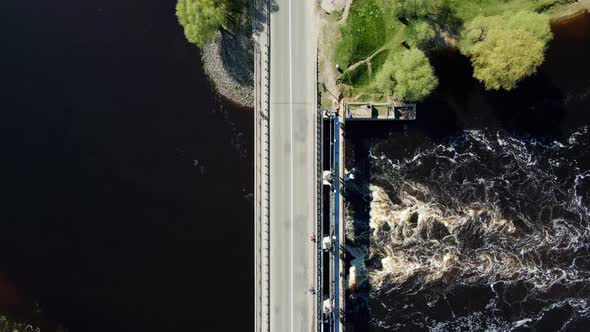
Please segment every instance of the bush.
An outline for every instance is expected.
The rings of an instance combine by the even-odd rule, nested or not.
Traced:
[[[445,0],[389,0],[394,2],[393,10],[393,14],[398,18],[405,20],[414,20],[422,18],[435,18],[443,12],[443,11],[448,5]]]
[[[229,22],[233,12],[235,10],[233,2],[229,0],[178,0],[176,7],[176,14],[180,23],[183,27],[186,38],[191,42],[201,47],[208,43],[220,29],[227,28]]]
[[[417,49],[411,49],[398,52],[385,62],[382,69],[376,76],[376,83],[383,92],[391,94],[400,99],[405,101],[416,102],[422,100],[432,92],[438,85],[438,80],[434,74],[434,71],[427,58],[423,52]]]
[[[433,26],[428,22],[424,20],[419,20],[413,22],[409,24],[408,29],[406,29],[406,41],[410,46],[414,47],[423,48],[428,45],[431,40],[435,38],[436,32]]]
[[[531,12],[521,11],[519,12],[487,17],[480,16],[474,19],[467,27],[463,34],[460,45],[462,53],[470,58],[474,69],[474,77],[484,83],[486,89],[493,90],[505,89],[510,90],[516,87],[520,80],[535,73],[537,68],[543,63],[546,45],[552,38],[548,16]]]

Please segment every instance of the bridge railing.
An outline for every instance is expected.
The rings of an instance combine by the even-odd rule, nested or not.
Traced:
[[[315,85],[317,90],[316,97],[316,170],[317,174],[316,187],[316,209],[317,207],[316,241],[316,328],[317,332],[323,332],[323,289],[322,285],[323,281],[323,263],[322,240],[323,231],[322,227],[323,221],[323,159],[323,117],[321,105],[321,99],[319,85],[318,50],[316,45]]]
[[[270,103],[270,0],[252,0],[253,33],[256,37],[254,63],[255,79],[255,159],[255,250],[255,308],[256,312],[255,327],[256,332],[270,331],[270,169]]]

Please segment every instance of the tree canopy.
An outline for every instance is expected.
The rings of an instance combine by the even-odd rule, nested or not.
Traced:
[[[507,13],[502,15],[486,17],[478,16],[466,27],[461,40],[461,52],[470,58],[474,69],[474,77],[484,83],[486,89],[493,90],[505,89],[512,90],[522,79],[535,73],[538,66],[543,63],[545,50],[548,42],[552,39],[548,16],[531,12],[521,11],[516,13]]]
[[[180,23],[183,27],[186,38],[191,42],[199,46],[203,46],[213,38],[217,32],[228,25],[233,7],[231,0],[178,0],[176,7],[176,14]]]
[[[430,94],[438,85],[438,80],[435,75],[433,69],[424,53],[418,49],[402,50],[396,54],[385,62],[382,68],[375,77],[376,82],[380,89],[387,93],[391,93],[396,97],[405,101],[409,101],[413,102],[421,100]]]
[[[434,17],[440,14],[442,10],[446,4],[446,0],[394,0],[393,12],[396,17],[408,20],[429,17]]]
[[[436,32],[433,26],[428,22],[424,20],[416,20],[418,21],[411,22],[406,30],[406,40],[409,45],[413,47],[423,48],[436,36]]]

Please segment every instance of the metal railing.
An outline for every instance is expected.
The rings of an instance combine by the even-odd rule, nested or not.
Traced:
[[[332,281],[334,285],[333,302],[332,324],[334,332],[340,332],[340,249],[340,223],[345,221],[340,220],[340,168],[340,145],[340,123],[337,115],[333,117],[333,137],[331,137],[333,144],[333,159],[332,170],[334,177],[334,186],[335,190],[334,195],[334,221],[333,228],[335,237],[332,251],[333,253],[333,279]]]
[[[323,290],[322,286],[323,280],[323,254],[322,250],[323,232],[322,228],[323,218],[323,130],[323,116],[321,106],[321,99],[318,87],[319,82],[318,78],[319,72],[318,65],[318,51],[316,46],[316,57],[315,82],[317,91],[316,96],[316,170],[317,174],[316,203],[317,212],[316,231],[316,304],[316,326],[317,332],[323,332]]]
[[[253,0],[251,14],[255,22],[261,17],[265,16],[264,27],[255,44],[255,156],[256,160],[255,175],[255,234],[256,238],[255,249],[255,285],[256,289],[255,308],[256,312],[255,325],[255,332],[270,331],[270,169],[270,106],[269,102],[270,90],[270,0]]]

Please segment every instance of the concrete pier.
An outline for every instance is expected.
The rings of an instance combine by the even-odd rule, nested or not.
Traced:
[[[344,106],[345,112],[345,118],[349,121],[388,121],[411,120],[416,120],[416,104],[400,103],[381,103],[359,102],[349,102]]]

